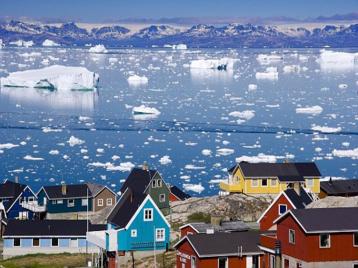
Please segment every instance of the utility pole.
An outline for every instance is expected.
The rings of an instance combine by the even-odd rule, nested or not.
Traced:
[[[88,185],[87,188],[87,207],[86,205],[87,209],[86,218],[87,218],[86,223],[86,261],[88,266],[88,244],[87,235],[89,230],[89,226],[88,215],[89,211],[88,204],[89,206],[88,194],[89,196],[88,189]]]
[[[154,252],[154,268],[157,268],[156,255],[156,237],[155,226],[153,226],[154,232],[154,248],[153,246]]]

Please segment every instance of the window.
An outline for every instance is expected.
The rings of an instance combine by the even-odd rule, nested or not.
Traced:
[[[57,200],[53,200],[52,203],[53,204],[57,204]]]
[[[103,205],[103,199],[98,199],[97,201],[97,205],[100,207],[104,206]]]
[[[13,243],[14,247],[20,247],[21,245],[21,239],[19,238],[14,238]]]
[[[131,237],[137,237],[137,230],[136,229],[132,229],[131,232]]]
[[[268,183],[267,179],[262,179],[261,183],[263,187],[264,186],[267,186],[268,184]]]
[[[52,238],[51,245],[53,247],[58,247],[59,245],[59,243],[58,238]]]
[[[162,187],[162,180],[158,179],[160,180],[157,180],[157,187]]]
[[[354,263],[353,266],[353,268],[358,268],[358,263]]]
[[[197,263],[196,265],[197,261],[197,260],[195,256],[191,256],[191,268],[197,268]]]
[[[112,204],[112,198],[107,198],[106,201],[106,205],[108,206],[112,206],[113,202]]]
[[[144,209],[144,221],[152,221],[153,219],[153,209]]]
[[[320,248],[330,248],[330,235],[328,234],[320,234]]]
[[[156,188],[156,180],[152,180],[152,188]]]
[[[225,257],[220,257],[222,258],[218,258],[218,268],[227,268],[228,266],[228,259]]]
[[[296,264],[296,268],[302,268],[302,263],[298,262]]]
[[[156,230],[156,241],[162,242],[160,241],[165,241],[165,229],[163,228],[159,228],[157,229]]]
[[[88,204],[88,200],[89,199],[85,198],[81,200],[82,206],[87,206]]]
[[[276,185],[277,187],[277,179],[271,179],[270,183],[271,181],[271,186],[275,187]]]
[[[33,196],[29,196],[31,197],[28,197],[28,202],[33,202],[34,201],[34,197]]]
[[[306,179],[306,186],[309,187],[313,187],[313,179]]]
[[[71,238],[70,241],[70,247],[73,248],[77,248],[78,246],[78,239],[76,238]]]
[[[289,243],[291,244],[295,244],[295,231],[291,229],[289,229]]]
[[[70,207],[74,207],[74,202],[75,204],[74,199],[69,199],[67,202],[67,206]]]
[[[40,245],[40,239],[38,238],[33,238],[32,241],[32,246],[35,247],[39,247]]]
[[[19,217],[18,218],[22,220],[25,220],[29,218],[28,215],[28,211],[20,211],[19,213]]]
[[[280,215],[284,214],[287,210],[287,205],[285,204],[279,204],[279,215]]]
[[[159,198],[159,202],[163,203],[164,202],[166,201],[165,194],[160,194]]]
[[[57,199],[57,204],[63,204],[63,199],[59,199],[58,201]]]
[[[353,234],[353,245],[354,247],[358,247],[358,232],[354,233]]]
[[[251,182],[251,186],[253,187],[257,187],[258,185],[258,180],[254,179],[252,179]]]

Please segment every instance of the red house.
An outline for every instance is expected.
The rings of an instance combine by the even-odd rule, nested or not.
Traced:
[[[287,189],[279,194],[257,221],[260,226],[260,230],[264,231],[267,230],[275,230],[276,228],[274,221],[280,216],[284,214],[287,210],[296,209],[301,209],[305,207],[312,202],[312,197],[301,187],[296,190],[292,188]]]
[[[176,267],[181,268],[260,268],[261,255],[264,253],[258,248],[260,233],[256,231],[245,231],[243,232],[236,232],[230,233],[220,232],[209,234],[197,234],[185,236],[173,246],[176,250]]]
[[[350,208],[327,208],[301,209],[288,211],[276,220],[277,228],[276,235],[262,234],[260,241],[260,249],[264,251],[265,255],[262,260],[263,264],[261,268],[275,267],[294,268],[301,267],[316,268],[358,268],[358,207]]]
[[[182,201],[187,199],[191,197],[190,195],[182,191],[182,190],[175,186],[171,186],[170,189],[169,201],[171,202],[178,201]]]
[[[214,232],[233,232],[246,231],[249,229],[248,225],[241,221],[237,220],[238,221],[219,221],[221,222],[217,224],[205,223],[199,222],[189,223],[180,227],[181,238],[187,235],[203,233]]]

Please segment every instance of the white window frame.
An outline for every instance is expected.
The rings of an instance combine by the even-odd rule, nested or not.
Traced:
[[[146,208],[145,210],[144,208],[143,215],[143,220],[146,221],[153,221],[153,209],[151,208]],[[151,216],[150,218],[146,218],[146,212],[149,211],[150,211],[150,216]]]
[[[259,183],[258,179],[251,179],[251,187],[259,187]],[[256,185],[253,183],[254,181],[256,184]]]
[[[266,178],[262,179],[261,180],[261,186],[264,187],[268,187],[268,179],[265,179]],[[263,184],[263,181],[265,180],[266,181],[266,185]]]
[[[63,204],[63,199],[58,199],[57,202],[57,204]]]
[[[319,235],[319,248],[326,249],[326,248],[330,248],[331,246],[331,235],[327,233],[323,233]],[[323,235],[328,235],[328,246],[322,246],[321,236]]]
[[[353,236],[353,247],[358,247],[358,244],[355,244],[355,236],[356,234],[358,240],[358,232],[354,232],[352,236]]]
[[[283,215],[286,211],[287,213],[287,205],[285,204],[279,204],[278,209],[278,215]],[[285,208],[285,212],[283,213],[281,213],[281,208],[280,210],[281,206],[284,206]]]
[[[56,238],[51,238],[51,247],[59,247],[59,238],[55,237]],[[57,239],[57,243],[58,241],[57,246],[55,245],[53,245],[53,239]]]
[[[159,202],[162,203],[166,202],[166,195],[164,194],[160,194],[159,197]]]
[[[165,241],[165,228],[157,228],[156,230],[155,228],[156,234],[156,242],[161,242]]]
[[[288,233],[289,235],[288,234],[289,238],[288,236],[289,244],[295,245],[295,239],[296,241],[295,237],[296,239],[295,234],[295,230],[291,229],[290,228]],[[293,235],[293,242],[291,239],[291,232]]]
[[[20,247],[21,247],[22,242],[21,244],[21,238],[14,238],[13,241],[13,247],[17,247],[15,248]],[[17,246],[15,246],[15,239],[19,239],[19,245]]]
[[[196,256],[192,256],[190,257],[191,265],[190,263],[191,267],[192,268],[197,268],[197,260]]]
[[[81,205],[84,206],[88,206],[88,199],[87,198],[83,198],[81,201]]]
[[[33,238],[32,239],[32,247],[40,247],[41,243],[41,241],[40,243],[41,239],[37,237]],[[38,246],[34,245],[34,239],[38,239],[39,241],[39,242]]]
[[[162,181],[163,180],[159,179],[157,181],[157,186],[158,188],[162,187]]]
[[[34,196],[29,196],[27,200],[29,202],[34,202],[35,200]]]
[[[156,188],[156,180],[152,180],[152,188]]]
[[[216,267],[219,267],[219,260],[221,259],[225,259],[225,268],[228,268],[228,257],[218,257],[218,266]]]
[[[108,206],[112,206],[113,204],[112,198],[107,198],[106,201],[106,205]]]
[[[278,179],[270,179],[270,186],[275,187],[276,187],[278,183],[277,180]],[[274,182],[276,183],[271,183]]]
[[[73,199],[68,199],[67,202],[67,207],[74,207],[75,205],[75,200]],[[71,202],[69,201],[73,201],[73,203]]]
[[[132,229],[131,232],[131,237],[133,238],[137,237],[137,229]]]
[[[314,180],[312,179],[306,179],[306,186],[310,188],[314,186]]]
[[[97,206],[99,207],[103,207],[104,206],[104,202],[102,198],[101,199],[97,199]]]

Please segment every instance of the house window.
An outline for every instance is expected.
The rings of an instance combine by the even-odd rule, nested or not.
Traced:
[[[137,237],[137,229],[132,229],[131,232],[131,237]]]
[[[103,199],[98,199],[97,201],[97,205],[100,207],[104,206],[103,205]]]
[[[153,219],[153,209],[144,209],[144,221],[152,221]]]
[[[112,198],[107,198],[106,201],[106,205],[108,206],[112,206],[113,202],[112,204]]]
[[[226,257],[220,257],[222,258],[218,258],[218,268],[227,268],[228,266],[228,258]]]
[[[302,263],[298,262],[296,264],[296,268],[302,268]]]
[[[353,266],[353,268],[358,268],[358,263],[354,263]]]
[[[277,179],[272,179],[270,180],[271,186],[276,187],[277,185]]]
[[[33,238],[32,241],[32,246],[35,247],[39,247],[40,245],[40,239],[38,238]]]
[[[268,184],[268,183],[267,179],[262,179],[261,183],[263,187],[264,186],[267,186]]]
[[[330,248],[330,235],[328,234],[320,234],[320,248]]]
[[[306,186],[309,187],[313,187],[313,179],[306,179]]]
[[[157,187],[162,187],[162,180],[158,179],[157,182]]]
[[[159,202],[163,203],[164,202],[166,201],[165,194],[160,194],[159,198]]]
[[[289,229],[289,243],[291,244],[295,244],[295,231],[291,229]]]
[[[257,187],[258,185],[258,180],[256,179],[252,179],[251,182],[251,186],[253,187]]]
[[[51,245],[53,247],[58,247],[59,246],[59,242],[58,238],[52,238]]]
[[[279,215],[280,215],[284,214],[287,210],[287,205],[285,204],[279,204]]]
[[[67,202],[67,206],[70,207],[74,207],[74,202],[75,204],[74,199],[69,199]]]
[[[158,228],[160,229],[156,229],[156,241],[160,242],[165,241],[165,229],[163,228]]]
[[[354,233],[353,234],[353,243],[354,247],[358,247],[358,232]]]
[[[13,243],[14,247],[20,247],[21,245],[21,239],[19,238],[14,238]]]
[[[33,196],[29,196],[31,197],[28,197],[28,202],[33,202],[34,201],[34,197]]]
[[[152,180],[152,188],[156,188],[156,180]]]
[[[28,215],[28,211],[20,211],[19,214],[19,219],[24,220],[28,219],[29,218]]]
[[[52,203],[53,204],[57,204],[57,200],[53,200]]]
[[[197,268],[197,260],[195,256],[191,256],[191,268]]]
[[[58,201],[57,199],[57,204],[63,204],[63,199],[59,199]]]
[[[82,202],[82,206],[87,206],[88,204],[88,199],[82,199],[81,204]]]
[[[70,247],[73,248],[77,248],[78,246],[78,239],[76,238],[71,238],[70,241]]]

